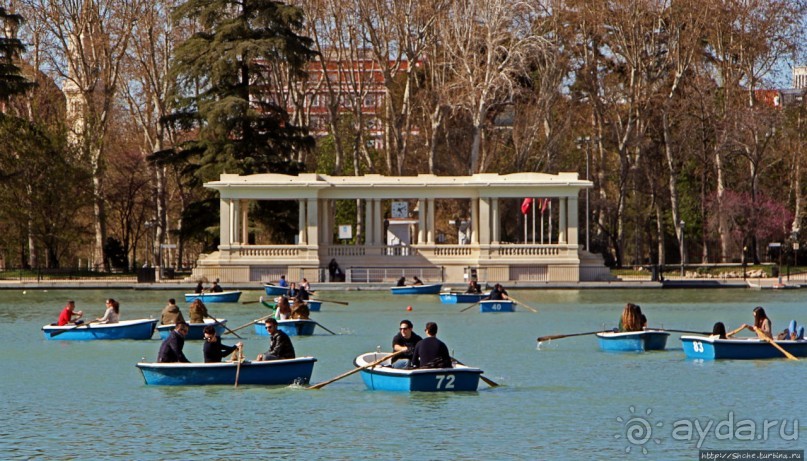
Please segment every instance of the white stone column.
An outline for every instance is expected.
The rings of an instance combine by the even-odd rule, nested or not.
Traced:
[[[225,245],[229,246],[231,243],[231,231],[230,208],[230,199],[220,199],[220,245]]]
[[[486,245],[491,244],[491,227],[490,198],[481,198],[478,200],[479,206],[479,222],[477,228],[479,231],[479,243]]]
[[[368,198],[364,200],[365,204],[364,208],[365,216],[365,246],[372,246],[376,244],[374,232],[377,225],[373,216],[373,210],[375,199]]]
[[[425,244],[426,226],[426,215],[425,211],[426,207],[426,199],[421,197],[418,201],[418,223],[417,244]]]
[[[500,240],[500,227],[499,204],[499,198],[490,198],[490,209],[491,231],[492,234],[491,241],[492,244],[499,244]]]
[[[469,228],[470,233],[471,231],[471,245],[479,245],[479,230],[480,226],[479,213],[479,198],[472,198],[470,202],[471,214],[471,222]]]
[[[567,240],[570,245],[578,245],[579,241],[579,222],[578,213],[579,201],[577,196],[567,198],[567,223],[568,235]]]
[[[248,235],[248,214],[249,208],[247,200],[240,200],[240,205],[241,213],[240,218],[241,238],[240,242],[244,245],[248,244],[249,240]]]
[[[428,245],[435,245],[435,199],[431,198],[426,200],[427,215],[426,220],[427,233],[426,238]]]
[[[300,199],[298,202],[298,245],[306,245],[307,243],[306,214],[306,204],[304,199]]]
[[[561,197],[558,201],[559,202],[558,211],[558,217],[559,221],[558,230],[559,233],[558,238],[558,244],[562,245],[567,243],[567,200],[569,200],[565,197]]]
[[[319,245],[318,234],[319,225],[318,220],[318,211],[317,200],[314,198],[305,199],[307,211],[306,215],[307,221],[307,235],[306,244],[315,246]]]
[[[382,235],[383,231],[383,223],[381,209],[381,199],[373,199],[373,207],[372,205],[373,215],[372,217],[373,221],[373,239],[374,245],[383,245],[385,240]]]
[[[241,201],[237,199],[233,199],[231,202],[231,210],[229,218],[231,231],[230,236],[232,244],[239,244],[241,235],[240,228],[240,223]]]

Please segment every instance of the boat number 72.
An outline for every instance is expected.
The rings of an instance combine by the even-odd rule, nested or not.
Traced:
[[[437,383],[437,389],[453,389],[454,385],[455,375],[436,375]]]
[[[694,352],[704,352],[704,348],[702,342],[698,341],[694,341],[693,344],[693,348]]]

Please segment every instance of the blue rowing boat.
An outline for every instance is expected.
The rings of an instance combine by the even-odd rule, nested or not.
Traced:
[[[202,323],[188,323],[189,329],[188,333],[185,337],[186,340],[199,340],[204,339],[204,328],[209,325],[214,326],[218,336],[222,335],[225,330],[224,323],[225,325],[228,319],[216,319],[218,324],[212,319],[208,318]],[[175,324],[164,324],[166,325],[161,325],[156,328],[160,335],[160,339],[164,340],[168,338],[171,331],[175,328]]]
[[[768,342],[759,338],[735,339],[720,339],[703,336],[685,336],[680,338],[684,352],[687,358],[702,359],[723,359],[746,360],[784,358],[784,354]],[[797,357],[807,357],[807,340],[774,340],[775,343],[791,354]]]
[[[595,334],[599,340],[600,348],[604,351],[617,351],[615,352],[664,350],[670,333],[660,330],[642,330],[644,331],[626,332],[604,332]]]
[[[429,294],[437,294],[441,291],[442,283],[438,284],[418,285],[406,286],[398,287],[398,286],[390,288],[393,295],[406,295]]]
[[[511,300],[487,300],[483,301],[480,301],[480,312],[483,313],[514,312],[515,312],[515,302]]]
[[[266,294],[272,296],[287,295],[289,291],[289,287],[282,287],[275,285],[269,284],[265,284],[264,286]]]
[[[483,371],[479,369],[457,364],[454,368],[426,369],[397,369],[390,366],[389,361],[384,361],[380,365],[361,370],[360,374],[366,386],[370,390],[397,391],[442,392],[476,391]],[[369,352],[359,355],[354,361],[355,366],[359,367],[366,366],[391,353],[381,352]]]
[[[242,293],[241,291],[225,291],[221,292],[207,292],[199,294],[195,293],[185,293],[185,302],[188,303],[192,302],[197,299],[201,299],[202,303],[237,303]]]
[[[147,385],[189,386],[194,385],[235,385],[236,373],[238,373],[238,385],[278,385],[305,384],[309,382],[316,359],[312,357],[303,357],[299,358],[260,362],[243,361],[238,372],[236,362],[204,363],[137,363],[136,367],[140,370]]]
[[[278,330],[282,331],[289,336],[309,336],[313,335],[314,330],[318,323],[309,319],[294,319],[292,320],[278,320]],[[260,336],[270,336],[266,330],[264,321],[256,321],[254,324],[255,333]]]
[[[446,304],[475,303],[480,301],[489,295],[489,293],[472,293],[450,292],[442,292],[438,295],[440,296],[441,303]]]
[[[42,330],[46,339],[63,340],[146,340],[152,337],[157,321],[156,319],[138,319],[134,320],[126,320],[115,323],[105,324],[87,323],[77,326],[73,324],[69,324],[64,326],[48,325],[43,326]]]

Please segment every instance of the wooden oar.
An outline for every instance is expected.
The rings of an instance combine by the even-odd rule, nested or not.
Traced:
[[[661,331],[690,334],[702,335],[706,335],[707,336],[713,334],[710,332],[702,332],[685,330],[671,329],[666,329],[662,328]]]
[[[597,331],[569,334],[563,334],[553,335],[538,337],[536,341],[541,342],[551,340],[560,339],[570,337],[589,335],[593,335],[598,333],[611,332],[611,330]]]
[[[315,321],[314,323],[321,328],[330,333],[333,335],[335,335],[337,334],[325,327],[321,324]]]
[[[539,311],[522,302],[509,295],[507,295],[509,299],[517,303],[517,304],[522,306],[535,313],[539,313],[537,312]]]
[[[759,338],[767,342],[773,346],[785,355],[788,359],[795,360],[799,359],[787,351],[775,342],[772,338],[768,337],[765,333],[758,328],[755,328],[755,332]]]
[[[55,337],[63,333],[74,330],[78,328],[86,326],[88,329],[90,324],[95,323],[95,321],[91,321],[91,322],[82,323],[67,329],[57,331],[51,334],[51,338]]]
[[[234,335],[240,339],[244,339],[232,330],[230,329],[224,324],[220,322],[215,318],[209,315],[206,317],[209,318],[213,320],[214,321],[214,325],[219,325],[223,327],[228,332]]]
[[[362,370],[368,368],[373,367],[385,361],[386,360],[391,359],[407,352],[407,349],[403,349],[399,351],[387,355],[382,358],[371,363],[354,369],[340,375],[327,381],[317,384],[308,387],[308,389],[319,389],[329,384],[344,378]]]
[[[324,299],[320,298],[311,298],[312,301],[316,301],[332,303],[343,305],[347,306],[350,303],[340,301]]]
[[[237,362],[237,366],[235,379],[234,388],[237,388],[239,379],[241,364],[243,360],[242,346],[238,346],[236,353],[237,357],[236,356]]]
[[[491,387],[497,387],[500,385],[499,384],[488,378],[483,375],[480,375],[480,378]],[[465,366],[465,364],[459,361],[459,360],[454,357],[451,358],[457,363],[457,364]]]
[[[250,322],[231,330],[227,329],[230,331],[228,332],[233,332],[238,331],[252,325],[257,322],[266,320],[268,318],[273,316],[275,314],[270,314],[268,315],[254,320]]]
[[[470,309],[475,306],[480,304],[482,300],[480,300],[460,310],[459,312],[464,312]]]
[[[241,304],[252,304],[260,302],[259,300],[253,300],[249,301],[242,301]]]

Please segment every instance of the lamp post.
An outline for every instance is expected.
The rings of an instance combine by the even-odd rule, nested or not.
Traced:
[[[798,237],[798,229],[794,229],[791,233],[791,245],[793,253],[793,264],[795,267],[797,259],[796,256],[796,252],[799,248]],[[787,279],[789,282],[790,278],[790,260],[788,257]]]
[[[680,273],[681,277],[684,277],[686,259],[685,242],[684,238],[685,234],[685,221],[680,220],[679,224],[680,228],[681,240],[680,244],[681,246],[681,264]]]
[[[146,257],[147,266],[150,267],[152,266],[152,262],[154,249],[154,232],[152,232],[152,228],[155,228],[157,221],[155,220],[147,220],[144,224],[149,234],[149,243],[150,241],[149,249],[147,253],[147,259]]]
[[[589,231],[590,207],[590,189],[586,187],[585,194],[585,206],[586,204],[585,213],[585,240],[586,244],[585,249],[590,252],[590,235]],[[580,137],[576,139],[577,148],[580,149],[582,144],[585,144],[586,164],[586,175],[585,177],[586,181],[590,181],[590,145],[591,139],[589,135],[584,137]]]
[[[743,275],[743,279],[745,280],[747,276],[746,275],[747,262],[746,260],[747,246],[744,246],[743,249],[742,257]]]

